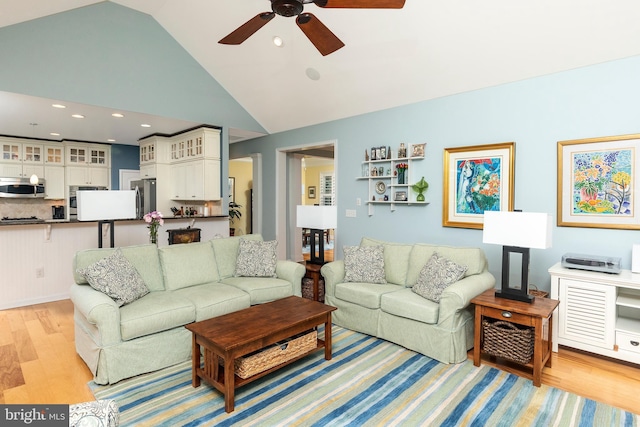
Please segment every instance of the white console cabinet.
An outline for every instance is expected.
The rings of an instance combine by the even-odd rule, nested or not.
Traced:
[[[612,274],[565,268],[559,262],[548,270],[551,276],[551,298],[560,300],[557,313],[557,319],[553,325],[553,351],[558,351],[558,344],[634,363],[640,363],[640,274],[635,274],[628,270],[624,270],[619,274]]]

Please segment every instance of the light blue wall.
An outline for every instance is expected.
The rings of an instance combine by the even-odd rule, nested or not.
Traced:
[[[201,123],[264,132],[261,126],[150,16],[110,2],[105,2],[7,27],[0,28],[0,90],[4,91],[89,104],[186,120]]]
[[[483,245],[481,230],[442,227],[443,193],[443,156],[444,148],[515,141],[516,145],[515,182],[515,207],[525,211],[550,213],[556,219],[557,169],[556,158],[557,142],[563,140],[636,133],[640,133],[638,106],[640,94],[640,56],[626,59],[387,110],[273,135],[231,145],[230,157],[235,159],[257,151],[263,154],[264,185],[264,236],[274,238],[275,213],[275,154],[277,147],[295,146],[334,139],[338,140],[336,169],[339,245],[357,245],[362,235],[398,242],[422,242],[483,247],[488,257],[491,271],[500,280],[501,248],[496,245]],[[428,206],[400,206],[394,213],[382,206],[376,206],[374,216],[368,217],[366,205],[356,206],[356,198],[366,199],[368,193],[366,181],[354,179],[360,174],[365,148],[381,145],[397,148],[401,141],[408,144],[426,142],[426,160],[415,164],[431,185],[427,193]],[[572,252],[622,257],[624,267],[629,268],[632,244],[640,241],[640,231],[565,227],[554,227],[553,249],[531,251],[531,282],[544,289],[549,289],[548,268],[560,260],[563,253]],[[358,218],[345,218],[345,209],[356,209]],[[342,256],[341,248],[337,248],[337,258]]]

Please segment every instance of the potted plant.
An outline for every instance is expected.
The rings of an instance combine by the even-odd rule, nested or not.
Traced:
[[[230,224],[233,225],[235,220],[241,218],[242,214],[240,210],[242,206],[232,201],[230,202],[229,203],[229,214]],[[230,236],[234,236],[235,234],[235,228],[231,227],[230,228]]]

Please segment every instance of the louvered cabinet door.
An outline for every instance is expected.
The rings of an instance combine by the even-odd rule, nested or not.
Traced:
[[[612,286],[561,278],[559,282],[559,298],[562,302],[563,308],[558,311],[558,335],[560,344],[567,340],[608,349],[613,349],[615,344],[616,300],[616,287]]]

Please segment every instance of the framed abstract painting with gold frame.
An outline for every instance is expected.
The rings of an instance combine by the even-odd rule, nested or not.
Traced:
[[[558,169],[557,182],[557,226],[624,229],[640,229],[640,215],[638,203],[639,175],[636,169],[637,156],[640,151],[640,134],[562,141],[558,141],[557,152]]]
[[[451,148],[444,149],[443,226],[449,227],[472,228],[482,229],[484,222],[484,211],[512,211],[514,202],[514,176],[515,142]]]

